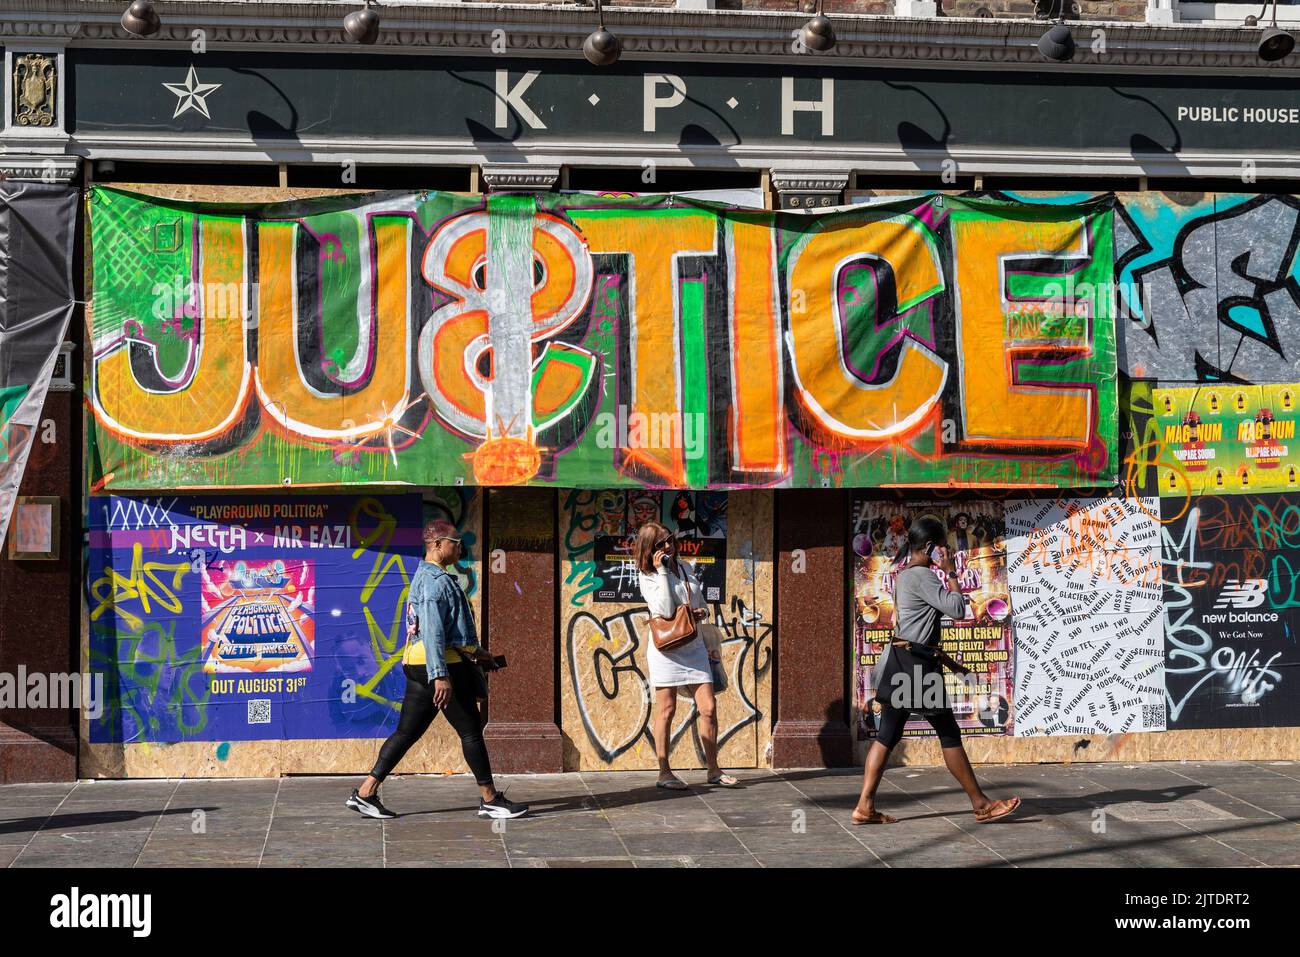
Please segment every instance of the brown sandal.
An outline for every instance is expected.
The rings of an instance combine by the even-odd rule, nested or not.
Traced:
[[[855,807],[851,815],[852,824],[856,825],[879,824],[888,824],[897,823],[897,818],[875,811],[869,816],[864,818],[860,818]]]
[[[983,810],[973,812],[977,822],[986,823],[1006,816],[1017,810],[1021,803],[1021,799],[1017,796],[1010,799],[995,801]]]

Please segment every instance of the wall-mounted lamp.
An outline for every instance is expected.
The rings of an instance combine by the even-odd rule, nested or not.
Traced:
[[[836,39],[831,21],[822,13],[822,0],[817,0],[815,14],[803,27],[800,31],[799,38],[803,45],[809,49],[820,52],[828,51],[835,46]]]
[[[608,66],[616,62],[621,54],[621,42],[616,35],[606,29],[603,20],[603,9],[601,0],[594,0],[598,22],[597,29],[590,34],[583,43],[583,52],[586,59],[595,66]]]
[[[1260,59],[1270,63],[1283,59],[1295,49],[1295,37],[1288,32],[1278,28],[1276,20],[1277,0],[1272,0],[1273,9],[1271,27],[1264,32],[1257,45],[1257,52]],[[1246,25],[1253,27],[1257,25],[1259,18],[1254,16],[1246,18]]]
[[[367,45],[375,43],[378,38],[381,19],[379,14],[372,6],[370,0],[366,0],[364,7],[349,14],[343,19],[343,31],[346,37],[350,42]]]
[[[1064,24],[1064,0],[1060,0],[1057,10],[1057,20],[1039,40],[1037,46],[1040,55],[1049,60],[1056,62],[1066,62],[1071,61],[1077,49],[1070,28]]]
[[[156,34],[161,26],[161,21],[159,16],[150,0],[133,0],[121,17],[121,26],[130,34],[140,37],[146,37]]]

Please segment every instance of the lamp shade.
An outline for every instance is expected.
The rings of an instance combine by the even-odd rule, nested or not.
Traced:
[[[1041,55],[1046,59],[1058,62],[1065,62],[1072,59],[1076,49],[1073,37],[1068,27],[1061,22],[1052,26],[1038,41],[1037,47]]]

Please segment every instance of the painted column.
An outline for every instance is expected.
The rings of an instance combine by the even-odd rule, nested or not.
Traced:
[[[484,625],[490,652],[507,657],[509,667],[490,676],[488,722],[484,733],[494,771],[504,773],[561,772],[563,763],[562,739],[555,716],[557,645],[556,619],[559,590],[555,544],[556,493],[553,489],[521,487],[488,490],[485,519],[487,546],[483,556],[485,593]]]
[[[846,692],[846,575],[847,495],[842,489],[784,489],[776,491],[777,581],[776,619],[777,623],[777,719],[773,733],[773,768],[850,766],[853,762]]]

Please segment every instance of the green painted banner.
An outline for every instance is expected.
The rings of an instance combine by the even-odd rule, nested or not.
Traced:
[[[933,195],[815,215],[736,209],[670,195],[616,198],[571,194],[469,196],[443,193],[378,193],[269,205],[187,204],[95,187],[91,194],[94,347],[90,367],[92,487],[123,490],[304,486],[510,484],[705,488],[875,486],[1075,487],[1112,485],[1117,479],[1116,372],[1111,199],[1053,207]]]

